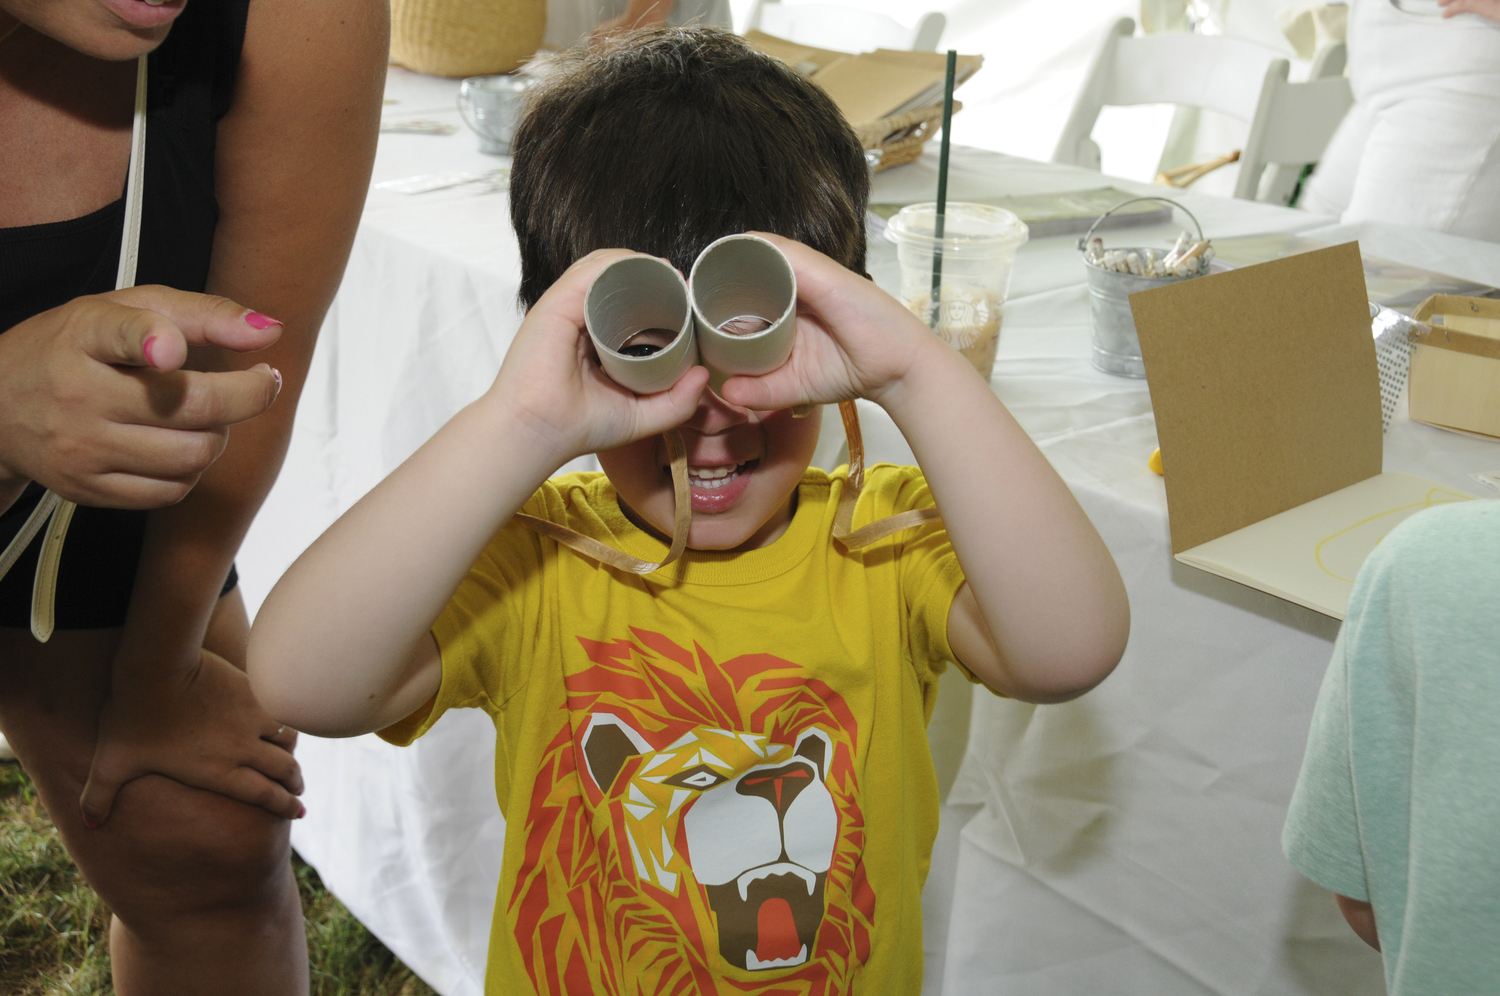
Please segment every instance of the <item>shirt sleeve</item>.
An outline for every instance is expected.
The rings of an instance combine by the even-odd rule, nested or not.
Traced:
[[[439,690],[427,704],[377,735],[398,746],[406,746],[427,732],[447,710],[457,708],[481,708],[494,717],[525,683],[525,671],[519,662],[534,659],[538,628],[535,624],[541,610],[543,548],[542,539],[515,519],[503,527],[479,556],[431,628],[441,655],[442,673]],[[522,510],[542,516],[547,497],[539,493]]]
[[[1282,847],[1291,863],[1306,877],[1332,891],[1356,900],[1369,901],[1368,888],[1359,832],[1352,772],[1346,627],[1340,633],[1315,706],[1306,752],[1283,832]]]
[[[924,683],[935,681],[950,662],[957,666],[968,680],[977,684],[979,680],[956,660],[948,640],[947,623],[952,603],[965,578],[945,529],[940,522],[925,524],[895,535],[900,585],[908,620],[908,648],[918,679]],[[914,509],[931,507],[936,503],[919,468],[881,465],[871,468],[865,489],[875,500],[875,514],[870,521]]]

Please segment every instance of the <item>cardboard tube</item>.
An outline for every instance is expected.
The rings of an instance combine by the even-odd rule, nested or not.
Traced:
[[[654,257],[639,255],[616,260],[597,275],[586,294],[585,322],[605,373],[616,382],[638,394],[651,394],[667,389],[698,361],[687,284],[671,265]],[[657,352],[647,356],[628,356],[620,351],[634,335],[648,329],[663,329],[675,332],[673,340]]]
[[[710,385],[716,392],[731,375],[762,375],[779,367],[790,355],[795,329],[797,289],[793,269],[784,255],[766,239],[742,233],[721,238],[706,248],[695,262],[690,278],[693,317],[702,362],[711,371]],[[735,335],[720,330],[728,323],[747,318],[761,319],[768,327],[748,335]]]

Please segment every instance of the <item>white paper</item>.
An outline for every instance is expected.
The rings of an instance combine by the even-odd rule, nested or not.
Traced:
[[[1177,554],[1176,560],[1291,601],[1342,621],[1354,580],[1365,559],[1391,529],[1411,515],[1426,508],[1474,497],[1425,478],[1399,473],[1383,473]]]

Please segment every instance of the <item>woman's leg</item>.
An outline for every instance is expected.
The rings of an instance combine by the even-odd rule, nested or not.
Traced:
[[[156,775],[125,784],[107,824],[91,831],[82,825],[77,801],[90,769],[99,713],[109,689],[110,665],[119,630],[59,631],[47,645],[37,644],[26,631],[0,628],[0,722],[76,862],[115,915],[110,937],[115,988],[119,996],[295,996],[308,990],[305,938],[298,896],[290,867],[289,823],[260,809]],[[204,645],[241,666],[248,625],[237,589],[221,599]]]

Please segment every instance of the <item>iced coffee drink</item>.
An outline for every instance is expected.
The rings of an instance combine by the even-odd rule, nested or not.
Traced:
[[[904,303],[916,315],[940,338],[962,354],[976,370],[988,378],[992,370],[997,348],[1003,308],[1001,295],[993,290],[969,286],[944,284],[941,291],[941,301],[935,317],[930,295],[906,299]]]
[[[901,269],[901,299],[940,338],[959,351],[984,378],[990,378],[995,360],[1003,310],[1017,249],[1028,239],[1028,229],[1013,213],[994,206],[969,203],[949,203],[939,225],[935,203],[909,205],[890,220],[885,237],[896,243]],[[937,306],[932,298],[935,282],[939,289]]]

